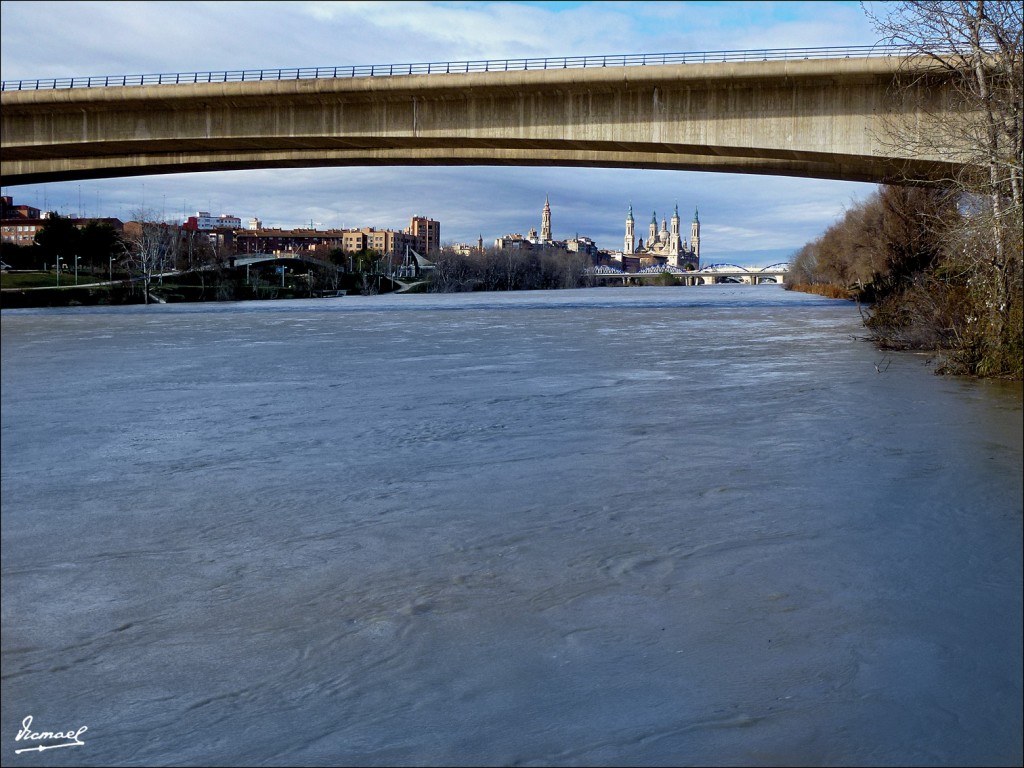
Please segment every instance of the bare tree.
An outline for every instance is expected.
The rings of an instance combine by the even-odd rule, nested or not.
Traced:
[[[142,281],[144,303],[148,304],[151,297],[151,287],[154,276],[162,275],[165,270],[174,267],[180,242],[180,228],[176,225],[171,225],[159,220],[154,212],[140,209],[132,213],[133,220],[126,224],[123,238],[127,262],[130,269],[138,273]]]
[[[960,325],[973,324],[964,372],[983,373],[1004,368],[1021,371],[1021,282],[1024,266],[1022,197],[1024,169],[1024,8],[1019,0],[905,0],[878,5],[880,12],[865,11],[885,41],[908,47],[913,52],[903,60],[892,92],[897,108],[893,114],[913,115],[915,120],[889,126],[895,147],[908,155],[940,155],[959,170],[937,181],[958,194],[960,213],[952,227],[948,218],[936,230],[944,240],[942,278],[966,289],[955,293],[964,301]]]
[[[999,195],[992,202],[994,211],[1000,210],[1005,199],[1020,206],[1022,177],[1022,50],[1022,4],[1017,0],[906,0],[882,4],[883,15],[864,9],[868,17],[887,42],[905,47],[911,52],[903,58],[893,95],[902,105],[913,108],[916,118],[913,130],[891,124],[887,128],[895,128],[900,147],[920,155],[940,151],[954,161],[965,161],[964,173],[954,180],[972,190]],[[936,104],[930,85],[941,81],[945,87],[945,100]]]

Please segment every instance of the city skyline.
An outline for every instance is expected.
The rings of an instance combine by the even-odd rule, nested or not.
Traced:
[[[244,15],[233,4],[168,2],[134,3],[63,3],[47,15],[48,2],[2,2],[2,64],[4,80],[41,77],[487,59],[704,50],[869,45],[879,41],[858,2],[787,3],[489,3],[246,3]],[[644,220],[653,211],[661,220],[678,204],[680,211],[700,209],[707,259],[742,264],[767,264],[785,260],[876,188],[874,184],[720,173],[592,168],[459,166],[272,169],[154,176],[2,187],[19,202],[68,215],[129,217],[140,208],[180,220],[200,210],[261,219],[267,227],[342,228],[364,226],[398,229],[413,215],[441,221],[441,242],[490,242],[507,234],[539,229],[545,196],[551,201],[553,238],[591,237],[601,249],[620,250],[629,205]],[[302,46],[272,45],[268,30],[279,40],[302,39]],[[38,24],[45,15],[55,19],[50,27]]]

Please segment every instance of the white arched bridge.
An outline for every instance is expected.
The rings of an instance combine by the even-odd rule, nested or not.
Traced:
[[[668,276],[674,280],[687,285],[707,285],[723,283],[730,283],[756,285],[761,284],[782,284],[789,269],[789,262],[780,262],[764,267],[748,267],[731,264],[712,264],[696,270],[686,270],[670,265],[651,265],[635,272],[627,272],[604,264],[588,270],[588,275],[594,280],[600,282],[645,282]]]

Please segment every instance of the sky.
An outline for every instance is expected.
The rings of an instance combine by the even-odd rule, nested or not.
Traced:
[[[859,2],[310,2],[168,2],[3,0],[0,4],[0,71],[4,80],[81,76],[648,53],[872,45],[880,40]],[[439,220],[442,242],[493,244],[495,238],[540,227],[545,196],[551,200],[553,238],[590,237],[603,249],[621,250],[628,205],[633,206],[639,236],[644,236],[651,212],[668,219],[678,204],[684,234],[695,210],[700,212],[702,262],[761,266],[783,262],[876,188],[873,184],[754,175],[660,170],[481,166],[381,167],[278,169],[178,174],[2,187],[15,201],[69,216],[131,218],[132,211],[151,209],[166,220],[181,221],[199,211],[259,219],[268,227],[404,229],[413,215]]]

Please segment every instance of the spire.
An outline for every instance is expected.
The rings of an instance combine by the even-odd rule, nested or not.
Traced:
[[[630,201],[628,214],[627,219],[627,221],[634,221],[633,213],[632,208],[631,202]]]
[[[652,216],[651,223],[657,225],[656,212],[652,211]]]
[[[696,207],[695,210],[693,222],[699,222],[698,211]]]
[[[674,209],[673,219],[674,218],[679,218],[678,209],[678,203],[676,203]]]

